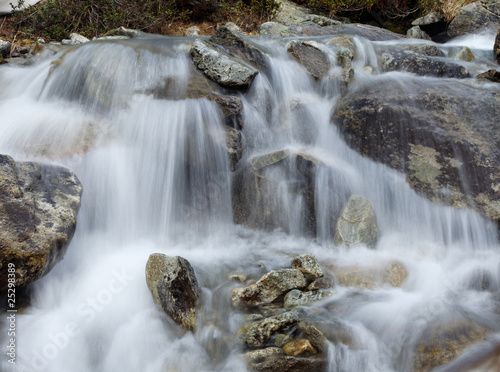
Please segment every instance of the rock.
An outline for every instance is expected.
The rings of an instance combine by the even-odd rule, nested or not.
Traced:
[[[281,348],[277,347],[267,347],[269,348],[260,349],[247,352],[243,355],[248,364],[249,363],[257,363],[261,362],[265,359],[273,357],[280,355],[283,355],[283,351]]]
[[[195,66],[209,78],[224,87],[232,89],[244,89],[248,88],[250,84],[259,71],[240,62],[234,58],[227,55],[205,41],[198,39],[194,42],[191,53]]]
[[[284,269],[280,270],[273,270],[265,275],[254,284],[244,288],[236,289],[232,292],[231,299],[234,306],[256,306],[272,302],[287,291],[298,288],[303,288],[307,285],[307,281],[301,271],[296,269]]]
[[[119,36],[130,38],[136,38],[144,36],[144,33],[141,31],[132,29],[128,29],[122,26],[121,27],[109,31],[102,36],[106,37]]]
[[[436,12],[431,12],[426,15],[422,17],[416,19],[412,22],[412,26],[424,26],[442,22],[444,21],[444,17],[439,14]]]
[[[2,40],[0,40],[0,57],[6,57],[10,54],[11,50],[11,42]]]
[[[308,322],[301,321],[298,325],[298,328],[314,348],[320,352],[327,351],[327,340],[321,331],[312,324]]]
[[[398,46],[402,49],[407,50],[427,56],[441,57],[445,57],[445,54],[438,48],[434,45],[430,44],[403,44]]]
[[[248,325],[244,326],[238,330],[238,334],[243,343],[250,348],[261,348],[267,344],[275,334],[285,331],[300,321],[300,317],[298,311],[290,311],[275,316],[269,317],[261,321]]]
[[[497,63],[500,64],[500,31],[499,31],[495,39],[494,45],[494,49],[493,49],[496,60]]]
[[[474,55],[470,49],[468,47],[464,46],[465,47],[462,47],[454,57],[454,59],[469,62],[473,61],[475,59]]]
[[[440,83],[419,80],[418,85],[406,79],[406,87],[402,87],[397,80],[386,79],[383,85],[366,86],[354,89],[340,99],[331,118],[349,145],[361,153],[405,173],[410,186],[436,203],[464,207],[471,207],[492,220],[500,220],[500,197],[498,193],[500,178],[497,170],[500,163],[500,124],[495,118],[500,117],[499,93],[457,81],[447,80]],[[413,105],[406,105],[409,99]]]
[[[383,53],[380,57],[380,63],[382,70],[386,72],[393,71],[404,71],[416,74],[422,76],[429,76],[455,78],[466,78],[470,76],[466,68],[458,64],[449,62],[415,53],[409,50],[395,50],[391,52]]]
[[[254,371],[265,372],[323,372],[327,370],[328,365],[328,361],[324,358],[320,356],[312,357],[303,357],[281,356],[274,359],[257,364],[252,367]]]
[[[498,24],[500,24],[500,2],[497,0],[483,0],[471,3],[459,9],[455,16],[448,26],[448,33],[450,37],[455,37],[472,33],[475,31],[490,27],[494,27],[498,28]]]
[[[77,33],[71,33],[70,36],[70,40],[79,44],[81,44],[86,43],[90,41],[89,39]]]
[[[367,200],[360,196],[355,195],[350,197],[346,205],[342,210],[338,219],[335,231],[334,241],[336,245],[344,245],[348,247],[354,246],[362,244],[372,248],[375,246],[378,238],[378,228],[375,214],[372,209],[370,204]]]
[[[253,65],[264,69],[268,68],[267,57],[262,51],[255,46],[249,43],[244,37],[241,30],[233,23],[229,23],[218,27],[216,33],[211,36],[209,40],[211,43],[223,46],[228,53],[233,56],[237,56],[245,60]]]
[[[292,338],[290,335],[282,334],[278,334],[276,335],[275,346],[281,348],[286,344],[292,340]]]
[[[292,260],[292,268],[299,269],[303,273],[307,280],[312,281],[323,276],[323,272],[319,265],[318,260],[312,255],[308,254],[304,254],[297,257]]]
[[[355,44],[353,38],[350,36],[337,36],[332,38],[331,38],[327,45],[334,48],[335,52],[338,56],[342,56],[347,58],[353,60],[356,54]]]
[[[159,308],[173,319],[178,324],[186,330],[194,330],[196,326],[197,316],[197,312],[200,305],[200,289],[193,269],[187,260],[179,256],[173,257],[169,257],[163,254],[156,253],[149,256],[146,268],[146,278],[147,284],[152,293],[155,302]]]
[[[15,288],[19,289],[47,274],[63,257],[75,231],[77,214],[80,206],[82,187],[75,174],[62,167],[29,162],[16,162],[9,156],[0,154],[0,293],[7,293],[8,283],[9,264],[14,264],[16,277]]]
[[[500,71],[497,71],[492,69],[477,75],[477,78],[482,78],[487,79],[493,82],[500,82]]]
[[[313,291],[321,289],[325,289],[332,288],[335,284],[333,278],[329,276],[324,276],[320,278],[318,278],[311,283],[306,289],[306,291]]]
[[[302,41],[293,41],[288,44],[287,48],[288,52],[294,56],[306,69],[314,79],[319,80],[327,75],[330,68],[327,56],[316,46],[312,42]]]
[[[381,265],[365,266],[351,266],[343,267],[333,266],[329,267],[337,279],[339,285],[349,287],[357,287],[373,289],[380,285],[386,284],[395,287],[401,287],[409,275],[404,265],[397,261],[392,261]]]
[[[187,30],[187,36],[198,36],[200,31],[201,31],[199,27],[195,26],[189,26]]]
[[[234,171],[237,164],[241,158],[242,154],[242,145],[241,132],[233,128],[226,126],[226,149],[229,156],[230,166],[230,171]]]
[[[307,339],[295,339],[283,346],[283,351],[286,355],[293,356],[306,356],[318,354],[316,350]]]
[[[304,292],[294,289],[289,292],[285,295],[284,302],[284,307],[288,308],[296,306],[305,306],[311,303],[320,301],[331,296],[336,293],[334,290],[323,290]]]
[[[459,322],[447,324],[434,324],[428,327],[417,342],[414,360],[414,372],[424,372],[434,370],[435,368],[446,364],[462,353],[465,349],[474,344],[487,338],[491,330],[471,322]]]
[[[430,36],[425,32],[417,25],[418,26],[413,26],[413,27],[407,30],[407,36],[412,38],[419,39],[428,40],[432,40]]]
[[[263,168],[277,163],[287,158],[291,153],[287,150],[281,150],[279,151],[259,156],[256,156],[250,159],[250,163],[253,169],[253,170],[257,171]]]

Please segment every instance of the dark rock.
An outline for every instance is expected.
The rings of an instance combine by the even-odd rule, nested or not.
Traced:
[[[451,37],[455,37],[472,33],[475,31],[490,27],[498,28],[498,24],[500,24],[500,2],[497,0],[481,0],[467,5],[458,10],[455,16],[448,26],[448,33]]]
[[[336,284],[331,276],[324,276],[320,278],[318,278],[311,283],[306,289],[308,291],[312,291],[322,289],[326,289],[331,288]]]
[[[288,44],[287,50],[302,64],[313,78],[317,80],[326,76],[330,68],[327,56],[312,42],[304,41],[293,41]]]
[[[327,370],[328,365],[328,361],[324,358],[320,356],[310,357],[304,357],[282,356],[253,366],[253,371],[266,372],[322,372]]]
[[[404,71],[416,74],[422,76],[449,77],[450,78],[466,78],[470,76],[466,68],[458,64],[449,62],[415,53],[409,50],[395,50],[391,52],[383,53],[380,59],[381,69],[386,72],[393,71]]]
[[[236,89],[246,89],[250,84],[259,71],[239,61],[234,57],[229,56],[207,42],[197,39],[193,44],[191,51],[193,62],[197,68],[209,78],[225,88]]]
[[[237,164],[241,158],[242,154],[242,145],[241,132],[233,128],[226,126],[226,149],[229,156],[230,166],[230,171],[234,171]]]
[[[500,71],[497,71],[492,69],[477,75],[477,78],[482,78],[487,79],[493,82],[499,83],[500,81]]]
[[[494,45],[494,49],[493,49],[496,60],[497,63],[500,64],[500,32],[499,30],[495,39]]]
[[[3,57],[7,57],[11,52],[11,42],[8,41],[0,40],[0,56]]]
[[[152,293],[155,302],[159,308],[173,319],[178,324],[187,330],[194,330],[196,326],[197,316],[197,311],[200,305],[200,291],[194,271],[189,262],[180,256],[170,257],[156,252],[149,257],[146,267],[146,281],[148,286]]]
[[[376,84],[360,87],[351,91],[339,101],[332,118],[349,145],[364,155],[404,172],[411,187],[438,203],[462,207],[470,206],[492,220],[500,220],[500,176],[497,170],[500,164],[500,124],[497,119],[500,115],[500,93],[454,81],[430,82],[407,80],[404,88],[399,81],[385,79],[383,85]]]
[[[1,233],[0,248],[0,293],[7,293],[9,264],[15,265],[15,288],[21,288],[47,274],[63,257],[75,231],[77,214],[80,206],[82,187],[76,176],[69,170],[61,167],[28,162],[16,162],[10,157],[6,155],[0,155],[0,229]]]

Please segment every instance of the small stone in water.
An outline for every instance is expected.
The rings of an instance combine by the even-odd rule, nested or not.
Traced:
[[[317,354],[316,350],[307,339],[296,339],[286,344],[283,348],[283,350],[286,355],[295,356],[302,355],[304,356]]]

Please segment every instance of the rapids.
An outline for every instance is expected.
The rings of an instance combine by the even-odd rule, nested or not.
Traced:
[[[500,284],[500,253],[496,226],[474,212],[435,205],[409,188],[403,175],[356,153],[344,143],[329,119],[342,87],[327,79],[316,83],[286,51],[286,40],[250,39],[268,52],[269,71],[258,74],[248,92],[240,94],[243,104],[244,163],[253,156],[287,148],[293,155],[305,150],[328,164],[328,171],[319,172],[316,179],[317,237],[308,236],[302,229],[303,202],[289,191],[293,185],[283,184],[282,195],[289,218],[289,233],[259,231],[233,224],[231,206],[231,174],[225,148],[225,125],[217,103],[201,98],[186,98],[185,93],[193,67],[189,54],[190,38],[155,37],[120,41],[96,41],[75,47],[69,52],[43,58],[30,67],[0,66],[0,153],[12,156],[16,161],[31,160],[65,165],[76,173],[85,188],[76,232],[63,261],[33,286],[31,302],[17,318],[17,365],[11,366],[3,352],[0,367],[1,371],[97,372],[246,371],[239,344],[223,341],[245,323],[243,315],[230,307],[230,292],[240,285],[228,279],[229,274],[240,273],[256,279],[262,274],[259,264],[267,270],[289,266],[293,255],[312,252],[322,264],[332,262],[344,265],[371,265],[396,259],[404,264],[410,274],[401,288],[383,286],[372,289],[336,286],[336,294],[306,310],[320,321],[339,322],[354,335],[356,347],[330,343],[328,350],[329,371],[410,371],[416,340],[426,326],[454,319],[470,319],[497,332],[500,328],[498,307]],[[157,309],[146,285],[144,269],[149,255],[156,252],[182,256],[191,262],[202,288],[203,306],[196,333],[183,333]],[[350,195],[358,193],[370,201],[378,219],[380,236],[376,249],[335,247],[329,220],[336,217]],[[403,85],[436,83],[437,79],[393,72],[368,74],[361,69],[367,64],[377,67],[374,43],[356,37],[355,84],[383,84],[385,79],[395,79]],[[466,66],[472,70],[491,68],[494,34],[476,35],[439,46],[447,55],[458,45],[468,45],[480,58]],[[490,291],[476,291],[473,281],[479,271],[489,278]],[[150,93],[168,79],[174,97],[166,99]],[[335,66],[335,54],[326,46],[328,38],[316,38]],[[497,336],[469,353],[473,356],[498,341]],[[0,334],[2,348],[9,343],[5,323]],[[278,183],[284,175],[277,171],[269,173]],[[341,67],[333,67],[330,74],[338,74]],[[304,126],[310,135],[303,137]]]

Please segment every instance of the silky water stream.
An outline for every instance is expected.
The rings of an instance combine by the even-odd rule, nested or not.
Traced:
[[[230,167],[225,148],[225,123],[217,103],[203,98],[186,98],[189,76],[193,71],[189,50],[191,39],[156,38],[119,41],[95,41],[44,59],[29,67],[0,67],[0,152],[20,161],[30,160],[60,164],[74,170],[85,188],[76,232],[64,259],[46,276],[34,284],[31,302],[17,320],[17,365],[9,365],[5,356],[1,358],[1,371],[97,372],[246,371],[241,346],[231,337],[244,322],[244,315],[231,307],[230,293],[241,285],[230,280],[228,275],[238,273],[256,279],[271,269],[289,267],[292,256],[313,253],[323,265],[372,267],[396,260],[406,267],[409,276],[400,288],[384,285],[369,289],[337,285],[335,295],[304,310],[317,320],[349,331],[354,344],[330,343],[326,352],[330,371],[410,371],[418,335],[427,327],[450,321],[469,319],[493,331],[491,338],[470,353],[471,358],[494,346],[499,324],[500,254],[496,226],[474,212],[436,205],[413,192],[401,174],[361,156],[345,144],[329,119],[342,88],[335,78],[317,82],[286,52],[286,41],[255,39],[269,54],[267,71],[257,75],[248,93],[238,93],[243,103],[243,156],[236,170],[249,162],[250,157],[284,149],[294,156],[305,151],[328,165],[316,175],[316,238],[304,230],[304,202],[292,192],[294,174],[270,166],[266,175],[278,183],[287,226],[269,232],[233,224]],[[151,252],[182,256],[192,263],[202,289],[203,305],[196,332],[184,333],[156,308],[145,281],[145,264]],[[380,237],[375,249],[335,247],[331,223],[352,193],[368,198],[377,216]],[[439,84],[438,79],[420,78],[403,73],[380,73],[373,43],[355,37],[358,54],[354,62],[356,84],[382,84],[390,78],[404,85]],[[492,64],[493,34],[456,42],[473,47],[481,64]],[[478,272],[488,277],[489,291],[480,291],[475,288]],[[317,41],[335,64],[335,56],[321,37]],[[165,84],[169,97],[154,94]],[[361,68],[372,64],[375,73],[369,75]],[[333,67],[329,74],[338,75],[341,67]],[[7,346],[5,328],[0,337]]]

